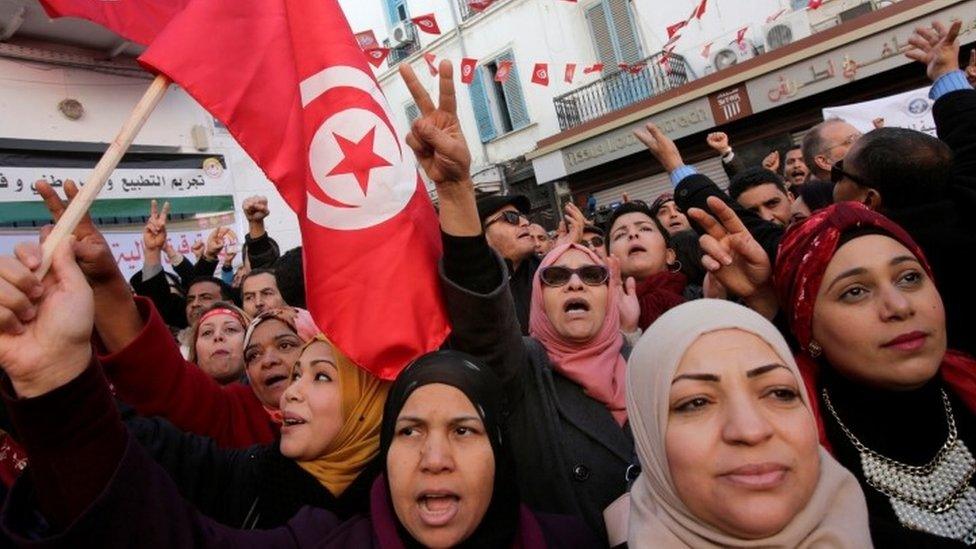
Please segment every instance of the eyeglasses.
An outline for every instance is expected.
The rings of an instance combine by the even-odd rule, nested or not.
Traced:
[[[585,246],[591,249],[599,248],[604,246],[605,241],[602,236],[597,235],[592,237],[591,239],[583,239],[579,242]]]
[[[552,287],[560,287],[566,285],[575,273],[584,284],[591,286],[599,286],[605,284],[609,278],[609,270],[605,267],[601,265],[587,265],[576,269],[560,266],[549,266],[540,270],[540,278],[543,284]]]
[[[499,221],[504,221],[509,224],[514,226],[518,226],[522,218],[528,218],[524,215],[516,211],[506,210],[499,216],[487,222],[484,226],[485,228]]]
[[[845,139],[838,143],[828,146],[824,148],[820,151],[821,154],[829,151],[834,148],[841,146],[849,146],[859,139],[863,134],[860,132],[854,132],[846,137]]]
[[[844,170],[844,161],[842,158],[832,165],[830,172],[830,181],[835,184],[838,183],[846,177],[847,178],[862,186],[869,186],[865,180]]]

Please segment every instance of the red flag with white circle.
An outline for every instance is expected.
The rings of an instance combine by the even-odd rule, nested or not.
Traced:
[[[437,268],[441,250],[438,221],[412,152],[396,133],[390,108],[336,0],[236,0],[232,2],[194,0],[162,30],[139,60],[147,69],[166,74],[218,118],[273,183],[297,215],[302,235],[307,303],[318,327],[354,362],[383,379],[392,379],[415,357],[440,347],[449,332]]]
[[[549,86],[549,80],[548,63],[536,63],[533,69],[533,75],[531,81],[536,84],[544,86]]]
[[[477,59],[469,58],[462,58],[460,66],[461,75],[460,79],[463,84],[471,84],[475,76],[475,72],[477,69]]]
[[[438,35],[441,34],[435,15],[432,13],[411,18],[410,20],[422,31],[429,34]]]

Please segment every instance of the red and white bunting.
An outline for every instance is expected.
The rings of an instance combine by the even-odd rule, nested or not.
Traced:
[[[622,63],[618,64],[618,67],[623,71],[625,71],[631,74],[636,74],[641,72],[646,67],[646,63],[641,62],[639,63],[630,64]]]
[[[590,74],[596,72],[602,72],[604,68],[604,63],[595,63],[588,66],[583,69],[583,74]]]
[[[712,47],[713,42],[708,42],[710,43],[705,44],[702,49],[700,53],[701,57],[708,59],[710,52],[711,45]]]
[[[463,84],[472,84],[477,66],[477,59],[469,58],[465,58],[461,60],[460,68],[461,72],[460,80]]]
[[[388,56],[390,52],[390,48],[378,47],[371,47],[363,50],[366,55],[368,61],[373,67],[379,68]]]
[[[687,26],[688,21],[681,21],[674,24],[670,25],[666,28],[667,35],[669,40],[673,38],[681,29]]]
[[[775,21],[785,13],[788,11],[786,8],[783,8],[768,17],[767,16],[766,22],[767,24]]]
[[[694,13],[694,17],[700,21],[705,12],[707,7],[707,0],[701,0],[700,4],[699,4]]]
[[[429,14],[421,15],[410,19],[420,30],[426,33],[437,35],[441,34],[435,15],[432,13]]]
[[[480,1],[476,0],[472,0],[468,2],[468,6],[473,10],[478,12],[483,11],[489,7],[494,3],[494,0],[486,0]]]
[[[567,83],[572,84],[573,82],[576,69],[577,65],[574,63],[569,63],[565,65],[564,80]]]
[[[435,62],[437,58],[433,53],[425,53],[423,57],[428,66],[431,76],[438,76],[438,70],[437,66]]]
[[[497,70],[495,76],[495,82],[505,83],[508,79],[510,75],[512,66],[512,61],[507,60],[503,60],[497,62]]]
[[[823,0],[810,0],[807,6],[809,10],[815,10],[819,8],[820,8],[823,3]]]
[[[681,34],[677,34],[666,42],[662,47],[662,49],[667,49],[673,47],[676,42],[680,39],[682,35]]]
[[[549,78],[548,63],[536,63],[533,69],[533,75],[531,81],[533,83],[547,87],[549,84]]]
[[[744,42],[745,36],[749,28],[749,25],[738,30],[737,33],[736,42],[741,46]]]

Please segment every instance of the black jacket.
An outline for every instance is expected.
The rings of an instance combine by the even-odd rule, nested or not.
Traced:
[[[507,272],[512,273],[509,280],[509,285],[513,300],[517,319],[523,336],[529,334],[529,314],[531,306],[532,284],[536,272],[542,260],[533,254],[519,264],[519,268],[513,271],[510,264],[506,262]]]
[[[469,290],[470,284],[448,278],[446,266],[442,264],[442,283],[447,310],[453,327],[450,346],[484,360],[503,381],[508,402],[507,426],[516,463],[520,495],[524,503],[539,512],[580,516],[605,544],[606,534],[602,511],[628,489],[627,475],[630,465],[636,461],[630,427],[621,428],[604,405],[586,395],[582,387],[554,371],[541,344],[532,338],[521,336],[515,316],[515,309],[508,285],[501,282],[485,294]],[[498,281],[506,279],[504,262],[480,238],[489,268],[493,261]],[[445,262],[453,260],[451,250],[445,249]],[[458,239],[445,238],[445,247]]]
[[[976,249],[976,229],[972,217],[976,209],[976,90],[961,90],[946,94],[934,103],[933,112],[938,135],[954,152],[953,178],[945,196],[929,201],[922,200],[910,207],[882,212],[905,229],[922,248],[931,264],[945,306],[949,346],[976,356],[976,324],[973,314],[976,309],[976,293],[972,286],[973,278],[969,252]]]
[[[277,444],[255,446],[245,449],[221,449],[211,438],[184,432],[165,420],[158,418],[143,418],[123,409],[124,422],[132,435],[155,461],[167,471],[182,495],[202,513],[225,525],[247,529],[263,529],[282,526],[304,506],[312,506],[328,510],[342,519],[367,511],[369,506],[369,489],[379,470],[378,462],[371,463],[337,499],[315,478],[303,469],[293,460],[282,455]]]

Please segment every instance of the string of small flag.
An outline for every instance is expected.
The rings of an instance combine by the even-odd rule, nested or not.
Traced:
[[[701,20],[707,10],[708,0],[700,0],[687,19],[675,23],[666,27],[667,40],[663,46],[658,62],[667,74],[671,73],[670,59],[678,41],[682,36],[680,31],[689,25],[692,20]],[[422,32],[434,35],[440,35],[441,31],[434,12],[413,17],[409,19]],[[390,54],[393,49],[386,47],[372,46],[363,48],[369,63],[378,69]],[[537,62],[533,68],[531,81],[542,86],[549,86],[549,63]],[[461,62],[461,82],[470,85],[473,81],[478,59],[464,58]],[[494,81],[503,83],[507,81],[514,63],[510,60],[498,60]],[[648,65],[644,62],[628,64],[622,62],[617,65],[620,70],[633,74],[641,73]],[[498,0],[469,0],[468,5],[472,10],[480,12],[485,10]],[[578,63],[566,63],[564,67],[564,82],[572,84],[576,75]],[[432,52],[422,55],[432,76],[436,76],[438,72],[435,63],[437,58]],[[584,75],[603,71],[605,67],[604,63],[592,63],[585,66],[582,71]],[[746,25],[736,31],[736,42],[741,46],[751,25]],[[714,42],[708,42],[702,46],[700,53],[702,58],[708,59]],[[774,22],[789,10],[784,8],[766,18],[766,24]],[[808,0],[807,10],[819,9],[824,0]],[[560,0],[576,4],[578,0]]]

